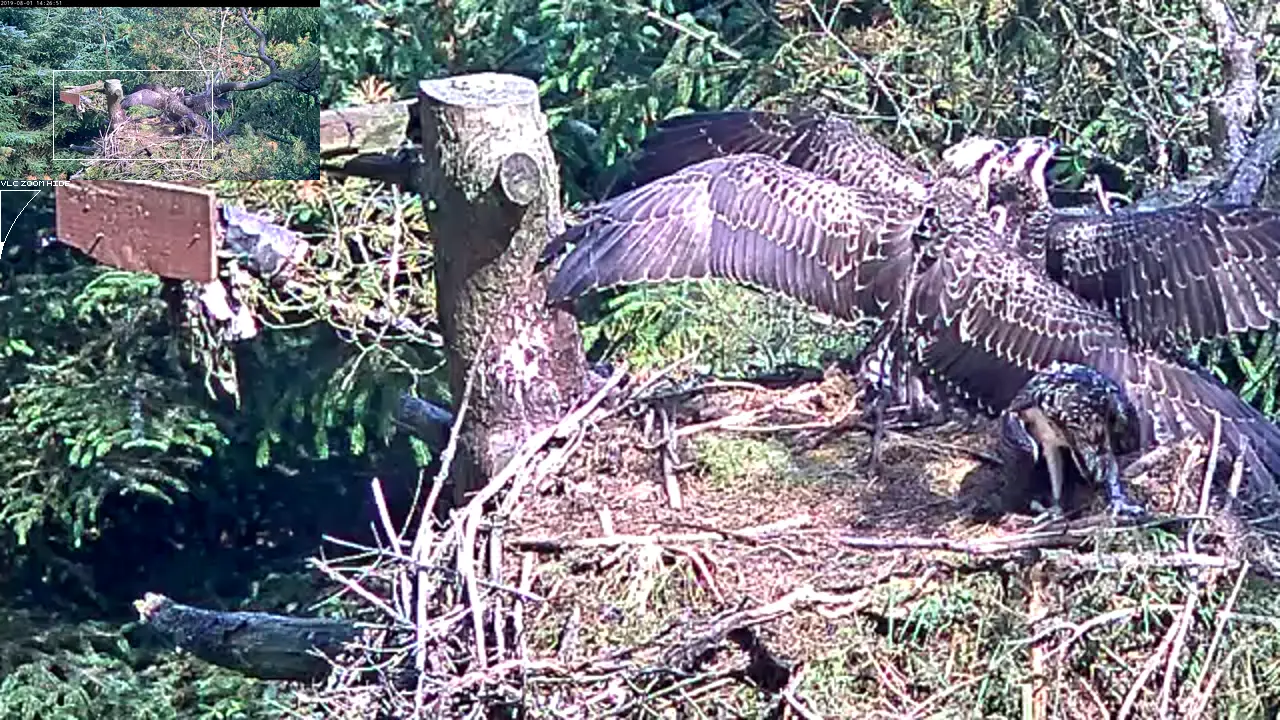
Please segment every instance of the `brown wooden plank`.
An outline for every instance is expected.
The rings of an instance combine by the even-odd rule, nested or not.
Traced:
[[[103,263],[122,269],[156,274],[164,277],[209,282],[216,276],[215,229],[216,197],[212,191],[152,181],[86,181],[58,187],[56,194],[57,237]]]

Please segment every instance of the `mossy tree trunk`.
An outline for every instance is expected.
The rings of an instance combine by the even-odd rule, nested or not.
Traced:
[[[588,371],[575,321],[569,314],[545,306],[546,275],[534,269],[547,240],[563,230],[558,175],[534,81],[515,76],[488,73],[423,81],[419,92],[424,163],[413,179],[418,190],[437,205],[430,221],[434,240],[439,313],[447,350],[448,373],[455,412],[467,397],[467,409],[450,475],[455,501],[496,474],[529,436],[556,422],[583,394]]]

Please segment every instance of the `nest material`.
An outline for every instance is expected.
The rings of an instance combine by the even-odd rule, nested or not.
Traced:
[[[633,382],[631,389],[604,400],[619,376],[557,427],[538,434],[466,508],[455,510],[444,526],[384,546],[375,564],[321,566],[371,601],[369,615],[384,627],[361,650],[346,656],[328,691],[309,700],[334,717],[368,717],[379,706],[387,716],[416,712],[461,714],[481,706],[522,705],[530,717],[630,715],[695,704],[749,711],[733,697],[735,687],[756,687],[763,695],[759,702],[791,709],[798,717],[869,715],[887,707],[897,714],[987,701],[1024,665],[1041,678],[1034,701],[1062,716],[1098,714],[1098,705],[1154,710],[1170,701],[1142,688],[1155,676],[1177,678],[1171,697],[1187,704],[1206,691],[1205,678],[1178,669],[1186,643],[1207,643],[1212,629],[1196,623],[1189,610],[1269,558],[1275,538],[1229,512],[1213,523],[1167,516],[1157,524],[1181,538],[1173,550],[1141,530],[1118,530],[1104,517],[1084,516],[1052,527],[1028,527],[1030,519],[1008,516],[998,525],[976,522],[967,509],[999,471],[982,459],[994,436],[989,423],[890,435],[882,474],[874,478],[862,464],[869,442],[860,430],[829,439],[823,446],[800,450],[851,410],[844,384],[834,379],[773,390],[744,383],[710,383],[698,387]],[[1194,443],[1174,448],[1142,467],[1132,480],[1152,509],[1160,513],[1214,510],[1201,499],[1207,455]],[[1141,608],[1173,621],[1155,636],[1140,636],[1122,649],[1122,660],[1151,667],[1136,683],[1129,672],[1100,672],[1086,680],[1103,684],[1083,691],[1073,674],[1082,657],[1095,665],[1106,631],[1094,630],[1141,617]],[[722,462],[731,470],[691,472],[681,460],[694,437],[720,442],[773,436],[774,450]],[[964,595],[971,613],[991,615],[982,621],[961,621],[937,638],[942,647],[893,639],[921,613],[938,613]],[[872,674],[869,683],[852,682],[841,695],[812,699],[821,686],[805,674],[812,663],[831,663],[832,652]],[[1196,579],[1168,593],[1182,604],[1125,596],[1126,588],[1159,586],[1154,573],[1175,573]],[[1111,602],[1096,625],[1063,624],[1077,612]],[[1030,654],[974,652],[994,636]],[[671,481],[683,486],[683,509],[672,509]],[[1009,582],[1031,593],[1008,596],[998,590]],[[1093,587],[1136,577],[1136,586]],[[989,678],[992,687],[979,693],[974,678]],[[1015,686],[1004,689],[1017,703],[1022,693]],[[438,497],[442,474],[426,495]],[[384,515],[383,526],[394,537],[394,524]]]

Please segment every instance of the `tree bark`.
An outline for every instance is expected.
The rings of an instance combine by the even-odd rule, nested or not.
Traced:
[[[414,185],[439,208],[431,221],[434,238],[439,315],[446,344],[449,380],[455,416],[466,396],[467,408],[449,475],[456,502],[497,473],[527,437],[555,423],[583,395],[588,375],[576,322],[569,314],[545,306],[546,275],[534,271],[547,240],[562,231],[558,175],[534,81],[515,76],[487,73],[423,81],[419,91],[424,163],[414,174]]]
[[[117,79],[110,79],[105,81],[105,89],[107,101],[107,110],[110,124],[113,128],[117,124],[125,121],[125,114],[122,102],[124,96],[121,82]]]
[[[342,645],[356,638],[357,630],[349,621],[320,618],[301,618],[253,612],[222,612],[179,604],[162,595],[150,593],[134,603],[143,621],[168,636],[178,645],[204,661],[259,679],[309,681],[324,677],[331,667],[326,659],[315,654],[315,649],[332,658],[342,650]]]

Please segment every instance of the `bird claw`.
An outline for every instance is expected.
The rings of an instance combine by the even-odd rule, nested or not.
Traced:
[[[1139,521],[1147,519],[1149,515],[1145,507],[1124,497],[1112,498],[1110,502],[1110,513],[1113,518],[1134,521]]]
[[[1047,508],[1038,501],[1032,498],[1029,502],[1030,509],[1038,514],[1032,520],[1034,525],[1060,520],[1064,517],[1062,507],[1056,503]]]

